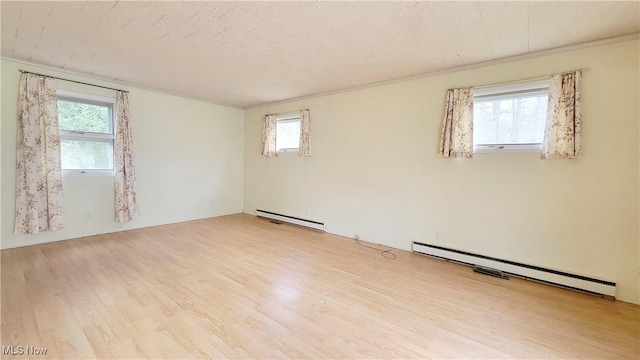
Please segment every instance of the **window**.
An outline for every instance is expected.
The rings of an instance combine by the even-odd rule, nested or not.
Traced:
[[[474,152],[536,152],[542,150],[542,144],[546,117],[548,90],[549,84],[546,80],[533,82],[492,87],[488,88],[474,89],[473,111],[474,131]]]
[[[299,147],[300,135],[300,125],[301,123],[300,114],[285,116],[280,114],[276,121],[276,152],[297,152]]]
[[[76,174],[99,175],[113,175],[114,116],[113,114],[115,99],[94,96],[63,91],[57,91],[58,114],[61,143],[61,162],[63,174],[68,175]]]

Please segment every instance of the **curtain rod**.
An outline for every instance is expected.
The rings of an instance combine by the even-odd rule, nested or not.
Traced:
[[[271,114],[269,115],[274,115],[283,117],[286,116],[290,116],[299,115],[299,113],[305,110],[309,111],[307,110],[309,109],[302,109],[297,111],[285,113]]]
[[[523,79],[506,82],[490,84],[481,85],[471,87],[474,89],[480,89],[490,87],[515,84],[526,82],[542,80],[549,79],[550,77],[551,76],[556,74],[551,74],[553,75],[549,75],[532,78]],[[590,68],[583,68],[581,69],[570,71],[560,73],[563,75],[577,71],[587,72]]]
[[[76,83],[84,85],[106,89],[111,90],[124,92],[125,93],[129,93],[129,91],[103,86],[87,83],[79,81],[71,80],[63,78],[47,75],[19,69],[20,72],[30,74],[48,77],[53,78],[59,80]]]

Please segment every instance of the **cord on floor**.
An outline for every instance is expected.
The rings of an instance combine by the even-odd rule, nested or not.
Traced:
[[[379,251],[381,256],[387,259],[394,260],[396,259],[396,254],[392,252],[392,249],[386,249],[388,250],[381,249],[374,247],[361,243],[361,242],[358,235],[354,235],[354,240],[361,246],[378,251]]]

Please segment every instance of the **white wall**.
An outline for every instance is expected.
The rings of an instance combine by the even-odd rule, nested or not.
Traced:
[[[1,194],[1,247],[8,248],[136,228],[191,220],[241,212],[243,203],[243,110],[236,109],[129,87],[131,123],[133,138],[133,152],[137,175],[137,187],[141,218],[131,223],[117,224],[114,219],[113,177],[64,178],[64,229],[56,232],[16,236],[14,232],[16,140],[17,96],[21,69],[102,85],[117,87],[103,82],[18,63],[4,59],[1,66],[2,104],[1,117]],[[60,88],[99,95],[113,96],[115,92],[61,81],[56,81]],[[93,219],[85,219],[86,212],[93,212]]]
[[[639,303],[639,110],[639,73],[638,40],[601,46],[331,95],[245,110],[245,177],[244,210],[253,214],[257,208],[325,222],[329,232],[350,237],[357,233],[364,240],[408,250],[414,240],[618,282],[618,299]],[[437,155],[446,89],[520,80],[587,67],[583,83],[583,158],[579,160],[540,160],[536,154],[478,154],[472,159],[444,159]],[[261,121],[264,114],[289,112],[309,107],[311,114],[312,158],[290,155],[271,158],[260,157]]]

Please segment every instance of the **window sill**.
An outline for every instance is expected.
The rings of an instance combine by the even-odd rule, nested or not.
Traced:
[[[62,170],[62,176],[65,177],[115,177],[114,170]]]
[[[298,149],[296,148],[294,149],[279,150],[275,153],[278,155],[284,154],[289,155],[293,154],[297,155],[298,153]]]
[[[487,145],[474,147],[473,154],[480,154],[487,153],[491,154],[508,153],[540,153],[542,150],[542,146],[539,144],[528,144],[524,145]]]

